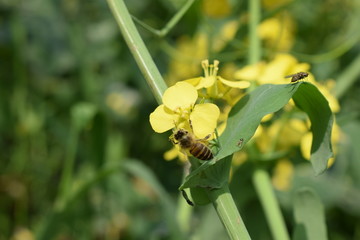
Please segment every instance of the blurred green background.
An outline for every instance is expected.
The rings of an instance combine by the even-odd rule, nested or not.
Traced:
[[[148,119],[149,114],[156,108],[157,104],[122,37],[106,1],[44,0],[0,0],[0,208],[0,239],[226,239],[226,234],[211,205],[189,209],[177,190],[184,176],[181,162],[163,160],[163,153],[172,147],[168,140],[169,133],[157,134],[152,131]],[[293,226],[292,195],[295,188],[305,185],[313,187],[325,205],[329,239],[360,239],[360,112],[359,95],[360,49],[359,40],[360,4],[358,0],[338,0],[306,1],[262,1],[262,21],[285,12],[292,19],[291,44],[285,49],[263,42],[263,59],[269,59],[277,52],[292,53],[299,61],[311,64],[311,71],[319,82],[333,78],[337,84],[333,94],[340,102],[341,109],[335,116],[342,132],[335,162],[329,171],[320,177],[314,177],[310,164],[304,161],[296,165],[291,189],[277,192],[290,233]],[[177,81],[199,76],[202,72],[200,61],[206,58],[218,60],[230,69],[239,69],[247,64],[249,40],[248,35],[248,3],[244,1],[196,1],[183,18],[165,38],[158,38],[138,25],[139,30],[160,71],[170,85]],[[247,162],[234,168],[231,189],[252,239],[270,239],[269,229],[251,181],[251,164]],[[164,26],[183,4],[182,0],[136,0],[126,2],[130,12],[144,23],[159,29]],[[229,22],[237,22],[233,35],[221,34]],[[231,79],[231,74],[224,70],[223,75]]]

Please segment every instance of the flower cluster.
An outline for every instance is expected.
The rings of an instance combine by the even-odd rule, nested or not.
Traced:
[[[154,110],[150,115],[150,123],[155,132],[162,133],[172,129],[184,129],[193,133],[196,138],[202,139],[209,135],[214,133],[214,129],[218,127],[220,132],[225,128],[225,124],[217,124],[226,122],[227,115],[229,108],[225,106],[222,109],[221,114],[218,106],[213,103],[205,102],[221,99],[226,101],[227,95],[231,89],[245,89],[251,84],[247,81],[233,81],[227,80],[218,75],[219,66],[219,61],[215,60],[213,64],[209,64],[209,60],[203,60],[202,65],[204,72],[204,76],[188,79],[177,83],[173,86],[167,89],[164,94],[162,99],[163,103]],[[165,159],[172,159],[178,155],[179,149],[175,148],[165,154]]]

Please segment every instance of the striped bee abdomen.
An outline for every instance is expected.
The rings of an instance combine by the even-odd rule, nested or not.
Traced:
[[[213,153],[212,155],[211,149],[204,144],[200,142],[195,142],[197,143],[193,144],[189,150],[190,153],[195,157],[201,160],[209,160],[213,158]]]

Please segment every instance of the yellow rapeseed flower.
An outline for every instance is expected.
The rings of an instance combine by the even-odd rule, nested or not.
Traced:
[[[284,191],[290,189],[291,185],[292,177],[293,179],[294,169],[293,165],[289,160],[285,159],[281,159],[283,160],[278,161],[275,167],[272,179],[272,182],[274,186],[277,190]]]
[[[283,6],[292,2],[294,0],[262,0],[262,4],[265,9],[269,10],[273,10],[277,8],[279,8]]]
[[[277,54],[272,61],[268,63],[262,62],[253,65],[247,66],[235,72],[234,77],[240,80],[255,81],[258,85],[269,84],[280,84],[289,83],[289,79],[284,79],[285,76],[299,72],[306,72],[310,69],[310,65],[306,63],[299,63],[296,58],[291,55],[287,54]],[[311,73],[308,79],[312,78]]]
[[[205,14],[211,17],[216,18],[221,18],[227,16],[231,13],[231,7],[228,0],[205,0],[207,1],[202,1],[202,8]]]
[[[227,80],[218,75],[219,65],[219,61],[214,60],[213,64],[209,64],[209,60],[202,61],[202,65],[204,72],[204,76],[190,79],[184,81],[193,85],[196,89],[200,90],[204,88],[206,89],[206,94],[204,97],[216,99],[223,98],[228,93],[231,88],[244,89],[249,87],[250,83],[247,81],[233,81]]]
[[[290,50],[294,43],[294,25],[292,17],[288,14],[283,13],[275,17],[267,19],[260,24],[257,30],[260,38],[264,40],[266,45],[273,50],[286,52]]]
[[[171,60],[168,68],[168,72],[165,76],[167,83],[171,85],[178,81],[180,79],[186,79],[190,77],[195,76],[200,73],[198,66],[199,61],[208,57],[208,49],[209,45],[208,41],[208,37],[205,33],[201,32],[195,34],[192,38],[189,36],[182,36],[177,39],[175,48],[168,52],[171,56]]]
[[[305,134],[301,140],[301,145],[300,147],[302,155],[305,159],[310,160],[311,152],[311,147],[312,139],[313,137],[311,132],[309,132]],[[335,123],[333,125],[331,137],[332,151],[333,149],[334,156],[336,156],[338,151],[338,147],[337,146],[340,141],[341,135],[341,131],[339,126]],[[329,159],[328,163],[328,167],[329,167],[334,163],[335,159],[335,157],[333,157]]]
[[[162,133],[173,128],[183,128],[193,132],[197,138],[203,138],[214,132],[220,112],[219,108],[214,104],[210,103],[196,104],[198,96],[197,90],[191,85],[185,82],[179,82],[166,90],[162,98],[163,103],[154,110],[150,115],[150,124],[155,132]],[[192,130],[190,125],[191,120]]]

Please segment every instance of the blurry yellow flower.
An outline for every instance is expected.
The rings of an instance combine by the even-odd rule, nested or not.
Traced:
[[[260,85],[265,84],[280,84],[289,83],[289,79],[285,79],[285,76],[293,74],[301,71],[306,72],[310,69],[310,65],[306,63],[300,63],[292,56],[288,54],[277,54],[271,62],[267,63],[262,62],[239,69],[234,75],[236,79],[242,80],[253,81]],[[311,76],[307,77],[311,79]]]
[[[181,36],[177,41],[176,48],[168,53],[171,53],[172,59],[169,64],[169,70],[165,77],[166,81],[171,85],[180,80],[181,79],[186,79],[199,74],[200,72],[198,66],[199,61],[208,58],[208,36],[202,32],[196,34],[192,39],[188,36]]]
[[[226,16],[230,14],[231,10],[231,7],[228,1],[229,0],[204,0],[203,2],[202,0],[203,6],[203,10],[205,14],[211,17],[216,18],[221,18]]]
[[[308,130],[306,124],[302,121],[298,119],[291,119],[285,123],[279,119],[272,124],[268,127],[264,128],[261,134],[256,140],[256,144],[262,153],[266,153],[270,151],[277,150],[289,150],[291,147],[299,145],[303,136]],[[273,144],[276,143],[276,146]]]
[[[178,158],[183,162],[187,161],[187,157],[181,151],[178,145],[175,145],[174,147],[169,150],[165,152],[163,156],[165,160],[172,160],[176,158]]]
[[[189,130],[193,130],[194,134],[199,138],[203,138],[215,130],[220,112],[217,106],[211,103],[195,104],[198,94],[195,88],[187,82],[179,82],[166,90],[162,98],[163,104],[157,107],[150,115],[150,123],[155,132],[161,133],[174,128],[184,128]],[[193,129],[190,128],[190,120],[192,125]]]
[[[106,97],[106,105],[117,114],[121,116],[130,116],[137,107],[139,103],[140,99],[139,94],[136,92],[132,90],[128,89],[125,90],[113,91],[109,93]]]
[[[273,185],[277,190],[284,191],[288,190],[291,186],[292,177],[294,172],[294,168],[292,164],[289,160],[285,159],[282,159],[276,164],[273,175],[272,180]]]
[[[232,162],[235,166],[239,166],[243,164],[248,158],[248,153],[247,155],[246,151],[237,151],[239,152],[235,152],[232,159]]]
[[[313,82],[313,83],[319,90],[322,93],[329,103],[330,108],[334,114],[340,111],[340,105],[338,101],[335,96],[331,94],[331,92],[335,86],[335,81],[333,80],[329,80],[324,83],[324,84],[317,82]]]
[[[281,14],[276,17],[270,18],[262,22],[257,29],[259,37],[264,40],[266,45],[271,48],[277,51],[285,51],[283,52],[289,51],[292,47],[294,43],[294,24],[291,16],[287,14]]]
[[[293,1],[294,0],[262,0],[262,3],[264,7],[265,8],[269,10],[272,10],[280,7]]]
[[[274,113],[272,113],[265,115],[261,120],[261,122],[266,122],[270,120],[271,120],[274,115]]]
[[[213,51],[218,52],[219,52],[225,47],[227,43],[234,39],[235,36],[239,26],[239,21],[235,20],[227,22],[219,29],[219,30],[217,34],[215,36],[213,40],[213,44],[212,47]]]
[[[305,159],[310,160],[312,139],[313,137],[311,132],[308,132],[301,140],[301,145],[300,147],[302,155]],[[335,123],[334,122],[332,130],[331,139],[332,148],[334,156],[336,156],[338,151],[338,147],[337,146],[340,141],[341,133],[340,127]],[[328,160],[328,167],[329,167],[334,163],[335,157],[333,157]]]
[[[31,240],[35,239],[33,232],[32,233],[29,229],[21,227],[21,228],[16,229],[12,237],[11,236],[11,240]]]

